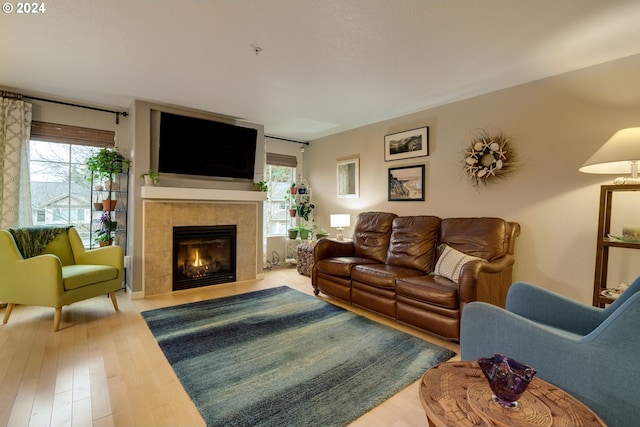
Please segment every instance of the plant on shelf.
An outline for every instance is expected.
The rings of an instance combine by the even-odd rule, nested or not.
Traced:
[[[321,238],[325,238],[329,236],[329,233],[323,228],[322,228],[317,232],[315,234],[316,238],[320,239]]]
[[[110,232],[104,230],[100,230],[94,240],[100,247],[107,246],[111,245],[113,243],[113,239]]]
[[[306,224],[301,224],[299,227],[300,238],[304,240],[307,240],[311,231],[311,228]]]
[[[260,181],[258,182],[254,182],[253,184],[253,188],[255,191],[268,192],[268,186],[266,182],[264,181]]]
[[[287,189],[287,193],[284,198],[285,202],[289,209],[289,213],[291,217],[295,217],[297,212],[297,209],[295,205],[295,197],[290,195],[288,190]]]
[[[298,216],[306,221],[309,221],[309,218],[314,208],[314,204],[310,203],[310,199],[308,195],[299,200],[296,207]]]
[[[119,151],[117,147],[111,148],[102,148],[95,154],[87,159],[86,164],[88,169],[93,175],[87,178],[90,180],[95,177],[104,180],[110,180],[114,174],[121,173],[130,167],[131,161],[125,158]]]
[[[298,227],[291,227],[293,228],[289,228],[287,232],[288,234],[288,238],[292,240],[296,239],[299,231]]]
[[[117,227],[117,221],[113,221],[111,217],[111,212],[109,211],[104,211],[101,216],[100,218],[101,230],[111,231],[115,231]]]
[[[300,176],[298,176],[297,184],[298,194],[307,194],[307,190],[308,186],[307,180],[303,178]]]
[[[131,161],[127,159],[119,152],[117,147],[111,148],[102,148],[95,154],[86,160],[87,169],[92,173],[88,178],[89,182],[95,178],[110,182],[105,186],[108,192],[106,197],[103,201],[103,208],[107,211],[111,211],[115,209],[116,200],[112,200],[112,183],[113,175],[121,173],[128,169],[131,165]]]
[[[145,180],[145,185],[152,185],[157,184],[160,180],[159,175],[160,174],[152,169],[149,169],[147,173],[141,174],[140,177]]]

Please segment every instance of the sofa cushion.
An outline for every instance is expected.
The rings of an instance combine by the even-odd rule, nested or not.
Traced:
[[[365,212],[358,215],[353,235],[354,251],[355,256],[374,260],[380,263],[385,263],[391,234],[392,222],[398,216],[392,213],[376,212]]]
[[[71,290],[98,283],[111,280],[116,279],[118,275],[118,269],[112,266],[100,265],[70,265],[62,267],[62,271],[63,285],[65,290]]]
[[[476,260],[483,260],[481,258],[465,254],[444,244],[440,246],[441,253],[434,269],[434,274],[447,278],[456,283],[458,283],[461,269],[465,263]]]
[[[396,280],[405,277],[413,277],[423,275],[422,271],[385,264],[366,264],[356,266],[352,269],[351,277],[353,281],[357,281],[368,284],[372,286],[392,289],[395,288]]]
[[[392,229],[389,247],[387,255],[387,264],[419,270],[425,273],[429,273],[433,271],[436,253],[437,242],[440,222],[440,218],[433,216],[409,216],[405,217],[398,217],[393,220]]]
[[[351,275],[352,268],[357,265],[376,263],[376,261],[367,258],[351,257],[333,257],[335,258],[330,258],[319,260],[316,265],[318,271],[332,275],[341,276],[345,276],[347,277]]]
[[[396,283],[396,292],[398,296],[450,309],[458,309],[459,305],[458,290],[458,286],[451,281],[440,276],[432,275],[424,275],[422,276],[399,279]]]
[[[510,226],[508,222],[499,218],[471,218],[447,218],[442,220],[440,230],[440,243],[444,243],[457,250],[466,254],[475,256],[490,261],[508,254],[509,246]]]

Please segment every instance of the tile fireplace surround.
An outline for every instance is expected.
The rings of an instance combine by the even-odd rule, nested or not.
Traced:
[[[258,204],[256,200],[243,201],[237,196],[241,193],[254,193],[247,196],[251,199],[263,197],[260,193],[250,192],[233,192],[233,200],[171,200],[171,193],[161,187],[147,189],[143,188],[143,279],[145,296],[155,295],[172,292],[173,226],[237,225],[237,256],[236,281],[256,279],[257,274]],[[179,189],[178,199],[191,198],[196,199],[221,197],[228,198],[228,194],[202,192],[191,194],[189,189]]]

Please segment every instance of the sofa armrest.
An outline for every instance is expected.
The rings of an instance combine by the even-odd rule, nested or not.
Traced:
[[[508,254],[500,258],[490,261],[476,260],[465,263],[460,271],[458,291],[461,305],[479,300],[492,303],[499,306],[504,307],[508,288],[511,284],[511,273],[514,262],[514,257]]]
[[[314,253],[314,265],[320,260],[330,258],[346,256],[354,256],[354,243],[351,241],[339,241],[328,239],[321,239],[316,242]]]
[[[516,282],[510,288],[507,295],[506,309],[525,318],[583,335],[588,334],[604,320],[607,314],[602,309],[590,306],[552,292],[546,289],[523,282]]]

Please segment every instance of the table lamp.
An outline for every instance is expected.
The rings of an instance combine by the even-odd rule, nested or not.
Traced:
[[[622,129],[618,131],[597,151],[579,168],[580,172],[599,174],[623,174],[630,173],[632,177],[619,177],[614,180],[613,184],[640,184],[640,180],[638,177],[638,162],[640,162],[640,127]]]
[[[330,226],[336,228],[337,232],[336,239],[340,241],[344,240],[344,237],[342,233],[345,227],[350,227],[350,214],[330,214]]]

